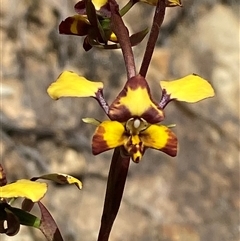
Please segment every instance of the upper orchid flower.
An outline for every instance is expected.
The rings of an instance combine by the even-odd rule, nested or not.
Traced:
[[[75,10],[77,14],[69,17],[62,21],[59,26],[59,30],[60,34],[64,34],[82,36],[86,36],[84,40],[83,46],[86,51],[90,50],[94,46],[109,49],[115,49],[120,47],[116,36],[113,32],[111,28],[111,14],[108,1],[106,0],[82,0],[75,5]],[[148,32],[149,30],[145,29],[141,31],[134,34],[130,37],[131,44],[132,46],[136,45],[141,42]]]
[[[140,75],[134,76],[127,81],[123,89],[109,107],[103,96],[103,84],[100,82],[93,82],[77,75],[76,73],[65,71],[58,78],[56,82],[52,83],[48,89],[48,93],[53,99],[57,99],[61,97],[94,97],[100,104],[110,119],[102,122],[91,119],[85,119],[85,122],[93,122],[98,124],[92,140],[92,150],[95,155],[122,145],[122,154],[130,155],[134,162],[139,162],[147,148],[151,148],[159,150],[171,156],[176,156],[177,152],[177,136],[166,126],[157,124],[164,119],[163,109],[167,103],[174,99],[181,101],[194,102],[213,96],[214,92],[210,84],[205,80],[196,75],[190,75],[178,80],[169,82],[165,81],[160,82],[162,89],[162,98],[159,104],[153,101],[147,81]]]
[[[86,51],[90,50],[93,45],[102,44],[107,44],[108,40],[115,42],[117,37],[111,32],[109,23],[108,25],[110,14],[108,3],[107,0],[96,0],[92,1],[88,0],[84,0],[79,2],[75,6],[75,11],[79,14],[77,15],[71,16],[62,21],[59,26],[59,30],[60,34],[65,34],[81,36],[86,36],[84,40],[83,46]]]

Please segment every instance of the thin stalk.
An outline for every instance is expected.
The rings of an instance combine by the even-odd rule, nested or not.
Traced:
[[[148,69],[152,56],[156,43],[159,34],[160,28],[163,22],[165,14],[165,10],[166,6],[165,4],[165,0],[158,0],[156,8],[152,26],[148,41],[145,51],[139,74],[140,73],[143,77],[147,77],[146,76]]]
[[[119,11],[121,16],[124,16],[132,7],[136,2],[131,0]]]
[[[104,205],[99,234],[97,241],[108,241],[112,226],[117,215],[121,202],[125,184],[129,166],[130,161],[130,157],[122,157],[120,151],[119,147],[114,150],[109,173],[106,192]]]
[[[136,74],[136,70],[133,52],[132,49],[128,31],[127,27],[125,26],[121,16],[120,15],[119,11],[119,7],[115,0],[109,0],[109,2],[111,13],[111,22],[112,30],[116,35],[122,51],[125,63],[127,74],[128,79],[135,76]]]

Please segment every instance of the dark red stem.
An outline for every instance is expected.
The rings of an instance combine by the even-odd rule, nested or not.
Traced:
[[[104,205],[99,234],[97,241],[108,241],[112,226],[117,215],[121,202],[125,184],[129,166],[130,161],[130,157],[122,157],[120,152],[120,148],[116,148],[114,151],[109,172],[106,192]]]
[[[129,36],[129,33],[127,28],[124,24],[122,18],[119,13],[119,7],[115,0],[109,0],[109,3],[111,11],[111,17],[112,31],[116,34],[119,44],[120,44],[124,59],[127,72],[127,75],[128,79],[135,76],[136,74],[136,69],[135,64],[134,57]]]
[[[152,56],[158,37],[160,28],[163,22],[165,14],[165,10],[166,6],[165,4],[165,0],[158,0],[157,4],[153,21],[153,23],[149,37],[145,52],[139,74],[143,76],[143,77],[147,77],[146,76],[148,69]]]

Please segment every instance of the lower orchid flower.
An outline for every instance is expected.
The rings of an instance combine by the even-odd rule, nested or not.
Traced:
[[[92,97],[96,99],[107,115],[110,120],[106,120],[102,122],[89,118],[82,120],[88,123],[92,123],[97,125],[92,141],[92,153],[96,155],[111,149],[118,147],[122,147],[122,154],[131,156],[132,160],[138,163],[141,159],[146,149],[151,148],[161,151],[171,156],[176,156],[178,143],[176,135],[171,131],[169,127],[159,124],[164,118],[163,108],[173,99],[193,103],[206,98],[214,96],[214,91],[210,84],[202,78],[196,75],[189,75],[181,79],[173,81],[159,81],[162,88],[162,96],[159,103],[155,102],[152,98],[148,84],[144,77],[137,75],[129,79],[120,93],[109,107],[103,95],[103,83],[90,81],[85,78],[80,76],[73,72],[65,71],[60,75],[56,81],[50,85],[47,91],[51,98],[56,99],[63,97]]]

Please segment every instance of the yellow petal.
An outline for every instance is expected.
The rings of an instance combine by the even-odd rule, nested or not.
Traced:
[[[116,121],[103,121],[97,128],[93,137],[92,144],[92,150],[94,155],[96,155],[103,152],[119,146],[123,145],[124,141],[127,137],[124,134],[125,130],[123,125],[120,123]]]
[[[171,156],[176,156],[177,152],[177,138],[176,136],[170,129],[165,126],[161,125],[150,125],[147,129],[140,134],[140,138],[143,142],[144,146],[156,149],[166,153],[167,154]]]
[[[116,37],[115,33],[112,32],[110,36],[110,37],[109,41],[110,40],[113,42],[118,42],[117,35]]]
[[[58,78],[57,80],[48,87],[47,91],[50,97],[54,99],[58,99],[61,97],[95,97],[98,90],[103,89],[103,83],[101,82],[96,82],[90,81],[83,77],[73,72],[69,71],[64,71]]]
[[[162,110],[158,108],[156,104],[152,100],[149,87],[146,80],[142,76],[138,75],[128,80],[125,86],[116,99],[111,105],[109,111],[109,115],[112,120],[117,120],[121,122],[125,122],[131,118],[131,117],[136,116],[145,119],[149,123],[157,123],[163,120],[164,116]]]
[[[74,184],[80,189],[82,189],[82,182],[80,181],[76,178],[67,174],[59,173],[49,173],[51,174],[46,174],[38,177],[34,177],[30,180],[34,180],[41,179],[50,180],[60,184]]]
[[[22,179],[10,184],[8,184],[2,187],[0,187],[0,197],[3,198],[14,198],[21,197],[29,199],[35,202],[39,201],[45,194],[47,190],[47,184],[45,183],[36,182],[24,179]]]
[[[179,101],[183,101],[191,103],[197,102],[206,98],[213,97],[214,95],[214,91],[212,87],[209,82],[197,75],[193,74],[192,74],[177,80],[171,81],[160,81],[160,84],[163,90],[165,90],[167,95],[170,95],[170,99],[175,99]]]
[[[96,10],[100,10],[100,8],[106,4],[107,4],[108,1],[106,0],[92,0],[92,2]]]

